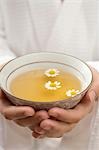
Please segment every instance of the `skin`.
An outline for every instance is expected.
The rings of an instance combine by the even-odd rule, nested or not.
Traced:
[[[46,137],[55,138],[61,137],[66,133],[72,130],[80,120],[84,118],[87,114],[91,112],[94,106],[95,102],[95,101],[99,96],[99,74],[95,69],[91,68],[93,75],[93,81],[92,85],[84,97],[81,101],[76,107],[72,109],[66,110],[59,108],[53,108],[51,109],[47,112],[43,110],[36,112],[33,109],[33,108],[26,106],[13,106],[6,97],[2,91],[0,91],[0,111],[1,113],[6,119],[11,120],[12,120],[17,124],[21,126],[30,128],[32,132],[32,136],[36,138],[42,138]]]

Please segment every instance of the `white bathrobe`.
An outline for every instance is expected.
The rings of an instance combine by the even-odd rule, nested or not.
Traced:
[[[33,52],[49,51],[53,51],[62,52],[73,55],[87,61],[95,60],[99,60],[99,53],[96,47],[96,1],[94,0],[34,0],[0,0],[0,65],[15,57],[25,54]],[[97,110],[96,106],[92,113],[87,116],[81,121],[79,123],[70,133],[64,135],[64,137],[57,139],[51,139],[47,138],[42,140],[36,140],[31,136],[31,132],[27,128],[23,128],[18,126],[11,121],[7,121],[0,115],[0,150],[47,150],[45,149],[54,150],[88,150],[88,147],[90,139],[93,123],[96,120],[92,119],[95,118]]]

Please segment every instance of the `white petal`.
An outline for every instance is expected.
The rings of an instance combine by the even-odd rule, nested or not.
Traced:
[[[79,92],[79,90],[76,90],[77,95]]]
[[[51,81],[46,82],[49,84],[51,84]]]
[[[53,82],[56,84],[59,82],[57,81]]]
[[[60,85],[60,82],[57,81],[53,82],[57,85]]]
[[[60,85],[62,83],[58,82],[57,85]]]
[[[70,97],[72,95],[70,93],[66,93],[68,94],[66,95]]]
[[[71,90],[68,90],[66,93],[67,96],[71,96]]]
[[[57,88],[61,88],[61,86],[56,86]]]

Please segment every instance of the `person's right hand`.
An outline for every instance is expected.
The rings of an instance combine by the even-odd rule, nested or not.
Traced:
[[[35,112],[35,111],[32,107],[26,106],[15,106],[6,98],[5,94],[1,91],[0,92],[0,111],[1,113],[6,119],[14,121],[15,123],[19,125],[24,127],[28,127],[32,129],[33,130],[34,128],[39,126],[40,122],[44,120],[44,119],[48,119],[49,117],[47,112],[42,110],[42,111]]]

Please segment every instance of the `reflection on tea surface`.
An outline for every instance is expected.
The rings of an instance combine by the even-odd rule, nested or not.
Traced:
[[[46,70],[42,69],[34,69],[36,70],[32,70],[19,75],[11,81],[10,89],[13,95],[20,98],[27,100],[42,102],[47,102],[61,100],[66,99],[70,97],[72,97],[79,93],[79,92],[81,89],[81,81],[74,75],[68,72],[62,71],[64,70],[56,69],[50,69]]]

